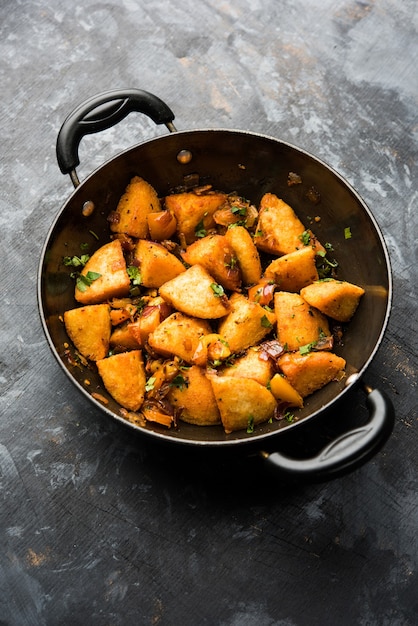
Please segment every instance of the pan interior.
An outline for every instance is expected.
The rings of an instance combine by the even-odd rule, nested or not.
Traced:
[[[69,359],[65,346],[69,343],[62,321],[63,312],[76,306],[74,298],[74,283],[62,261],[64,256],[80,254],[81,246],[88,242],[90,253],[109,240],[108,214],[113,210],[131,178],[137,174],[152,184],[160,196],[192,184],[210,184],[216,189],[238,193],[257,205],[264,193],[270,192],[279,196],[293,208],[302,222],[312,229],[322,243],[330,242],[339,265],[338,277],[363,286],[366,292],[354,317],[345,331],[343,344],[334,351],[347,360],[347,375],[357,372],[361,376],[375,354],[387,325],[391,302],[391,278],[388,254],[380,230],[371,212],[353,188],[337,173],[321,161],[300,149],[272,138],[248,132],[212,129],[178,132],[137,145],[107,162],[87,178],[71,195],[58,214],[47,237],[40,263],[38,286],[39,307],[46,336],[53,352],[67,374],[85,396],[107,414],[125,423],[118,406],[105,390],[95,368],[89,367],[87,371]],[[240,443],[246,440],[257,441],[281,430],[299,426],[306,420],[329,408],[350,389],[341,381],[331,383],[307,399],[304,408],[296,412],[297,421],[290,425],[277,422],[259,427],[254,433],[239,432],[227,436],[221,427],[199,427],[181,423],[178,429],[167,430],[156,426],[131,426],[154,437],[187,443],[199,443],[203,445]],[[94,202],[95,210],[89,217],[83,216],[83,207],[87,201]],[[297,174],[301,180],[300,184],[288,186],[289,172]],[[186,164],[178,159],[179,152],[188,150],[192,159]],[[107,400],[106,405],[91,396],[93,390]],[[352,238],[346,238],[347,228]],[[90,385],[85,384],[87,373]]]

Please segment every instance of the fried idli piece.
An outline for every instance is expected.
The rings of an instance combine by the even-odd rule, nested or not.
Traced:
[[[215,224],[213,217],[214,212],[227,200],[227,194],[214,192],[206,194],[197,194],[193,192],[183,192],[185,193],[172,194],[165,197],[165,208],[175,215],[177,222],[177,233],[180,239],[185,241],[186,244],[190,244],[196,240],[200,234],[214,228]]]
[[[262,271],[261,263],[258,251],[249,232],[245,227],[239,225],[228,228],[225,236],[235,253],[241,271],[242,281],[246,286],[257,283],[260,280]]]
[[[108,354],[111,331],[110,306],[107,304],[99,304],[95,305],[88,305],[73,309],[64,312],[64,324],[68,335],[78,352],[87,359],[94,361],[102,359]]]
[[[137,411],[141,406],[144,400],[146,379],[144,363],[141,350],[134,350],[127,352],[121,353],[110,356],[101,360],[97,361],[98,372],[103,381],[104,386],[112,397],[123,407],[131,411]]]
[[[284,255],[273,260],[266,268],[264,272],[264,277],[273,281],[279,287],[281,291],[298,293],[303,288],[318,280],[318,273],[316,265],[316,250],[309,246],[304,247]]]
[[[236,291],[240,289],[241,285],[241,273],[234,250],[225,236],[217,234],[213,234],[201,238],[190,244],[182,254],[183,260],[189,265],[199,265],[206,269],[216,282],[220,284],[227,290]]]
[[[148,339],[149,345],[158,353],[165,357],[176,356],[183,360],[187,363],[192,364],[192,360],[199,343],[201,337],[212,332],[209,323],[205,320],[190,317],[179,312],[175,312],[163,320],[154,331],[149,334]]]
[[[199,265],[193,265],[188,269],[179,275],[161,286],[159,292],[162,298],[175,309],[189,316],[204,319],[216,319],[225,316],[230,309],[228,298],[223,293],[222,287],[218,285],[212,276],[208,273],[206,269]]]
[[[116,210],[110,217],[110,228],[113,233],[124,233],[132,237],[139,238],[147,238],[149,234],[148,227],[147,216],[149,213],[161,211],[161,204],[155,189],[146,181],[138,176],[134,176],[131,180],[119,201]]]
[[[258,249],[271,254],[282,255],[287,254],[308,245],[316,250],[324,251],[323,247],[316,239],[312,232],[306,229],[291,207],[275,195],[267,192],[262,198],[260,204],[259,216],[256,233],[255,242]]]
[[[127,272],[126,264],[120,240],[117,239],[102,246],[94,252],[85,265],[81,272],[75,288],[75,299],[82,304],[97,304],[113,298],[117,298],[125,296],[129,294],[130,286],[130,279]]]
[[[298,352],[287,353],[280,357],[277,362],[279,367],[292,387],[304,398],[323,387],[330,382],[334,380],[340,380],[344,374],[344,370],[346,363],[344,359],[331,352],[325,351],[313,351],[303,356]]]
[[[218,332],[227,344],[232,353],[238,353],[260,342],[264,337],[270,333],[276,320],[275,314],[269,310],[264,308],[257,303],[249,300],[242,294],[234,293],[230,299],[231,311],[220,322],[218,326]]]
[[[329,324],[327,318],[319,311],[307,303],[299,294],[280,291],[275,293],[274,298],[274,306],[277,322],[277,336],[280,343],[288,351],[294,351],[306,345],[318,342],[319,339],[330,336]]]
[[[248,378],[238,378],[213,375],[209,376],[212,386],[224,429],[227,434],[237,430],[246,429],[252,430],[255,426],[268,420],[273,417],[276,406],[276,400],[270,391],[264,386],[255,380]]]
[[[221,376],[239,378],[250,378],[257,381],[264,386],[268,384],[274,373],[274,365],[271,359],[265,359],[261,357],[261,350],[257,347],[250,347],[243,356],[236,358],[233,362],[218,369],[218,375]]]
[[[208,379],[203,368],[195,365],[181,371],[181,379],[177,376],[174,380],[169,392],[167,398],[172,406],[178,411],[179,419],[185,422],[201,426],[208,426],[220,423],[220,414],[216,402],[211,383]]]
[[[161,244],[144,239],[140,239],[137,244],[134,251],[134,257],[139,265],[141,280],[141,285],[148,288],[158,288],[165,283],[187,270],[184,265],[175,255],[170,252]]]
[[[344,281],[328,278],[313,283],[305,287],[301,291],[301,296],[312,306],[331,318],[340,322],[348,322],[354,314],[365,291],[364,289],[354,284]]]

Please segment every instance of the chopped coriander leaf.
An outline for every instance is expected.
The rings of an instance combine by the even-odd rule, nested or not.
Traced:
[[[89,271],[88,271],[86,275],[86,278],[91,282],[95,281],[96,280],[101,277],[101,274],[97,272]]]
[[[294,415],[294,414],[289,411],[286,411],[284,415],[284,419],[288,422],[290,423],[293,422],[295,416]]]
[[[89,244],[87,243],[81,243],[80,245],[80,249],[83,250],[87,250],[89,248]]]
[[[84,254],[80,256],[81,257],[75,256],[71,257],[67,256],[63,258],[63,262],[65,266],[78,267],[82,267],[86,264],[90,257],[88,254]]]
[[[246,216],[247,212],[247,211],[246,207],[234,206],[231,207],[231,211],[233,214],[237,214],[241,216]]]
[[[251,414],[248,419],[247,428],[247,433],[250,434],[254,432],[254,418]]]
[[[309,245],[311,239],[311,235],[309,231],[307,230],[305,230],[299,237],[299,238],[305,246]]]
[[[344,227],[344,235],[345,239],[350,239],[352,236],[351,229],[350,227],[346,227],[345,229]]]
[[[136,286],[141,284],[142,280],[140,270],[137,266],[130,266],[127,268],[127,272],[132,284]]]
[[[338,263],[336,260],[327,258],[326,253],[321,252],[317,252],[317,261],[316,263],[319,279],[324,279],[332,275],[333,270],[338,267]]]
[[[198,238],[202,238],[206,236],[207,232],[204,226],[204,221],[203,219],[196,225],[195,232],[195,236]]]
[[[145,307],[146,307],[147,303],[143,298],[140,298],[139,300],[134,303],[137,309],[138,313],[141,313]]]
[[[188,382],[181,374],[177,374],[173,379],[170,384],[170,385],[179,389],[182,390],[188,386]]]
[[[261,326],[264,328],[271,328],[272,326],[271,322],[269,320],[266,315],[262,315],[264,316],[261,319]]]
[[[96,280],[101,277],[100,273],[90,271],[86,275],[80,274],[76,277],[76,285],[80,292],[85,292],[88,287]]]
[[[314,347],[315,347],[317,342],[315,341],[302,346],[300,346],[299,351],[301,355],[306,355],[311,352]]]
[[[216,297],[222,297],[225,293],[223,288],[221,285],[216,283],[212,283],[211,286],[211,288],[213,292]]]

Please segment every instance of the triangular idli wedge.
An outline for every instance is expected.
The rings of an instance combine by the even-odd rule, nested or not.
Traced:
[[[343,358],[333,353],[326,351],[313,351],[303,355],[298,352],[287,353],[278,359],[277,363],[279,368],[283,373],[290,384],[299,394],[303,398],[323,387],[330,382],[334,380],[340,380],[344,375],[344,370],[346,363]]]
[[[108,354],[111,329],[110,306],[107,304],[99,304],[95,305],[88,305],[65,311],[63,318],[66,331],[70,339],[79,353],[87,359],[94,361],[102,359]]]
[[[129,294],[130,286],[130,279],[127,271],[126,264],[120,240],[116,239],[102,246],[94,252],[83,268],[77,281],[75,291],[75,299],[82,304],[95,304],[115,298],[126,296]]]
[[[144,400],[146,379],[144,363],[141,350],[135,350],[127,352],[121,353],[110,356],[96,362],[98,371],[109,394],[123,407],[132,411],[137,411],[141,406]]]
[[[175,309],[187,315],[203,319],[216,319],[225,316],[230,309],[229,301],[225,294],[223,289],[203,267],[197,264],[192,266],[187,270],[161,286],[159,292],[162,298]]]
[[[304,300],[329,317],[340,322],[347,322],[352,318],[365,291],[363,288],[349,282],[328,278],[314,282],[310,285],[303,288],[300,293]]]
[[[257,425],[267,421],[273,417],[276,406],[276,401],[272,393],[264,386],[255,380],[247,378],[221,377],[213,375],[209,376],[212,386],[224,429],[227,434],[237,430],[247,429],[249,432]]]

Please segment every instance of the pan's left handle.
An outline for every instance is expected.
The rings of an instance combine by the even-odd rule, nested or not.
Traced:
[[[364,385],[364,389],[367,393],[366,402],[370,418],[367,424],[349,431],[338,437],[328,445],[314,457],[306,459],[293,459],[279,452],[268,453],[263,451],[261,454],[268,469],[273,470],[282,478],[286,477],[292,479],[310,482],[325,482],[344,475],[358,468],[374,456],[383,446],[389,437],[394,427],[395,412],[392,402],[384,392]]]
[[[157,124],[165,124],[170,132],[176,131],[173,121],[175,116],[169,107],[158,97],[144,90],[132,89],[125,89],[105,92],[92,97],[82,103],[68,115],[61,127],[57,138],[56,151],[59,168],[63,174],[69,174],[75,187],[79,185],[76,169],[80,162],[78,152],[80,141],[84,135],[99,132],[115,125],[126,117],[129,113],[134,111],[142,113],[148,116]]]

